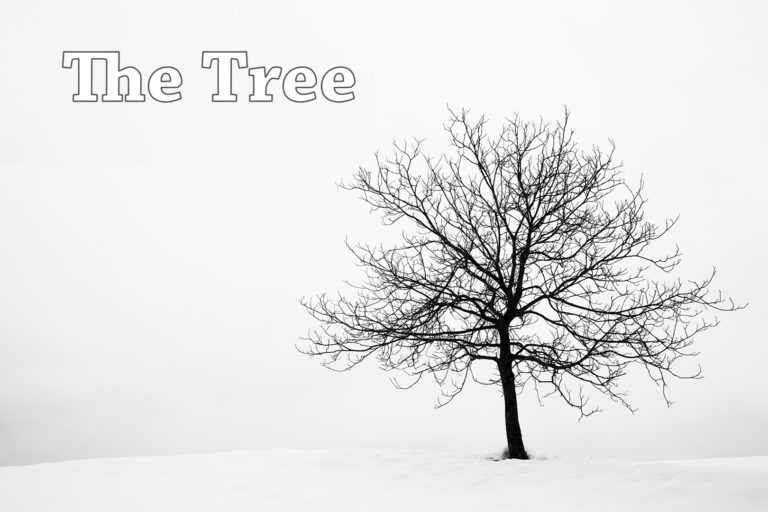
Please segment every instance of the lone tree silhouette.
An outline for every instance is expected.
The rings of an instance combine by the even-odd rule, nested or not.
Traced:
[[[423,153],[421,141],[394,145],[394,155],[384,160],[377,155],[375,169],[360,169],[344,189],[360,192],[362,199],[390,225],[407,226],[400,244],[390,247],[347,244],[368,277],[351,297],[322,295],[301,302],[321,325],[304,339],[303,352],[322,357],[325,365],[343,371],[374,355],[384,370],[403,370],[417,380],[428,373],[437,380],[447,403],[462,390],[469,377],[484,384],[500,385],[504,397],[507,452],[509,458],[527,459],[518,418],[517,395],[529,381],[540,395],[558,395],[585,416],[597,411],[583,391],[593,388],[632,410],[616,383],[632,364],[641,365],[665,393],[668,377],[697,378],[700,372],[680,373],[675,361],[696,354],[690,349],[694,336],[718,323],[701,315],[708,309],[737,310],[731,299],[707,291],[715,273],[700,281],[663,280],[680,263],[680,251],[662,256],[649,256],[649,245],[669,232],[677,219],[667,219],[661,227],[644,220],[643,181],[633,188],[624,179],[620,165],[613,161],[614,144],[606,152],[596,147],[584,151],[574,142],[567,109],[562,121],[555,124],[508,119],[495,138],[486,134],[486,118],[471,122],[466,111],[452,113],[445,128],[450,135],[451,155],[434,158]],[[475,367],[483,362],[492,368],[485,378]]]

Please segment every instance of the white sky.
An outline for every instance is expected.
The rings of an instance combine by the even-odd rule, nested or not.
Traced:
[[[230,3],[88,2],[53,3],[4,0],[0,16],[0,465],[85,457],[275,447],[393,447],[492,452],[503,447],[503,404],[495,389],[474,386],[447,408],[433,410],[437,393],[430,384],[400,392],[372,365],[343,375],[327,371],[295,350],[294,343],[313,324],[297,303],[302,296],[339,289],[342,279],[359,275],[344,247],[344,238],[375,240],[390,235],[355,197],[334,187],[395,138],[424,136],[435,153],[443,150],[446,106],[470,108],[497,121],[510,114],[555,119],[567,104],[582,145],[603,144],[612,137],[631,180],[645,174],[651,219],[682,215],[669,243],[678,242],[687,258],[680,275],[698,279],[716,265],[719,287],[750,308],[721,318],[723,324],[698,339],[705,380],[672,383],[673,408],[667,409],[652,382],[627,381],[636,416],[616,406],[579,423],[575,412],[552,400],[541,409],[531,395],[522,398],[521,421],[527,448],[539,455],[650,458],[702,457],[768,453],[764,368],[768,350],[764,324],[768,278],[765,273],[765,145],[768,134],[766,6],[761,2],[659,2],[619,6],[617,2],[508,4],[440,2],[438,9],[392,1],[366,7],[360,2],[318,4],[307,2]],[[357,100],[346,104],[293,104],[278,96],[272,104],[247,104],[247,81],[237,81],[240,103],[212,104],[213,72],[199,68],[202,50],[248,50],[250,66],[311,66],[319,73],[339,64],[355,70]],[[124,65],[135,65],[147,75],[156,67],[174,64],[184,75],[183,100],[172,104],[72,104],[76,74],[60,67],[63,50],[121,50]]]

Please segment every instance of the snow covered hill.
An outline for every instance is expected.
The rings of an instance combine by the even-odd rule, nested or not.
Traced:
[[[4,512],[29,511],[37,512],[200,511],[212,512],[259,511],[469,511],[650,511],[710,510],[715,511],[768,511],[768,457],[756,457],[664,462],[636,462],[605,460],[564,460],[496,461],[479,456],[402,451],[328,450],[272,450],[159,457],[99,459],[0,468],[0,510]]]

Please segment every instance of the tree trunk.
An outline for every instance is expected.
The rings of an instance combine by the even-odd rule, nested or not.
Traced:
[[[505,405],[505,421],[507,444],[507,458],[516,459],[529,459],[524,447],[518,416],[517,397],[513,371],[510,363],[499,362],[499,368]]]

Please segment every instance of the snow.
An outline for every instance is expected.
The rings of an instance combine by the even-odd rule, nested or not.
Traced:
[[[486,456],[386,450],[265,450],[259,451],[172,456],[96,459],[0,468],[0,510],[41,512],[196,511],[358,511],[525,511],[534,510],[605,511],[768,510],[768,456],[684,461],[646,462],[611,460],[567,460],[495,461]]]

